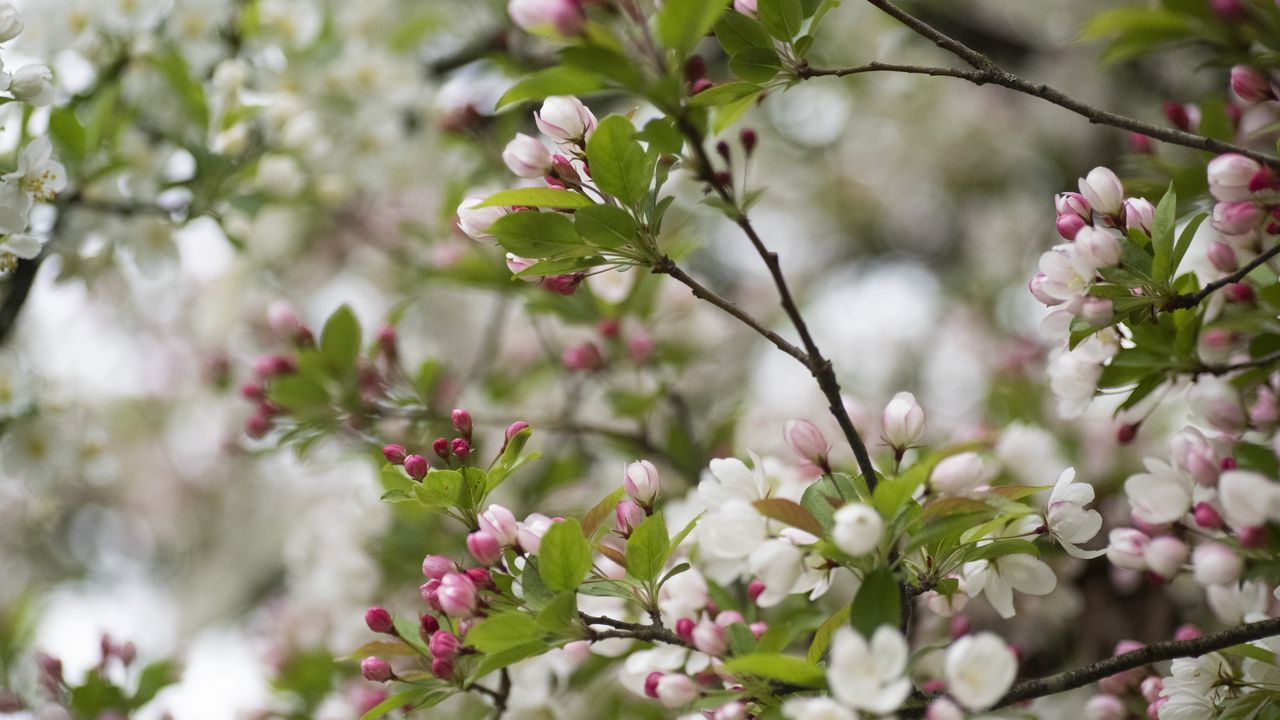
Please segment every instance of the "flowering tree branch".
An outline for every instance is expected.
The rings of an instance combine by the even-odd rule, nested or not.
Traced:
[[[1217,375],[1227,374],[1235,371],[1267,366],[1280,361],[1280,352],[1273,352],[1250,360],[1227,364],[1205,364],[1197,367],[1195,371]]]
[[[587,639],[593,642],[616,638],[633,639],[653,643],[661,643],[689,647],[687,643],[672,631],[664,626],[660,621],[647,625],[616,620],[605,616],[595,616],[580,612],[579,617],[586,627]],[[613,628],[610,630],[599,630],[589,627],[593,625],[601,625]]]
[[[804,351],[798,353],[798,348],[782,339],[770,337],[774,344],[803,363],[815,379],[828,402],[829,410],[836,419],[854,455],[868,488],[875,489],[876,474],[867,449],[844,406],[841,389],[830,361],[824,357],[815,342],[795,301],[782,271],[778,255],[766,246],[744,211],[738,207],[731,188],[717,178],[700,129],[682,113],[676,117],[678,126],[695,155],[697,175],[712,188],[727,205],[736,209],[732,218],[748,238],[768,269],[779,295],[782,307],[800,338]],[[732,303],[715,303],[741,320],[740,314],[731,310]],[[757,323],[749,324],[759,332],[769,332]]]
[[[1122,115],[1097,108],[1077,100],[1046,84],[1032,82],[1003,69],[986,55],[949,36],[887,0],[866,0],[918,34],[967,63],[973,70],[878,63],[839,69],[820,69],[801,66],[796,73],[802,78],[829,76],[842,77],[848,75],[881,71],[961,78],[979,85],[994,84],[1052,103],[1088,119],[1091,123],[1107,125],[1134,132],[1173,144],[1218,154],[1238,153],[1274,168],[1280,168],[1280,158],[1200,135],[1147,123]]]
[[[1228,285],[1239,282],[1255,269],[1263,265],[1280,253],[1280,244],[1270,248],[1229,275],[1207,284],[1197,292],[1178,295],[1170,299],[1164,306],[1165,311],[1194,307],[1214,292]]]
[[[1082,667],[1047,677],[1023,682],[1016,685],[995,705],[994,709],[1039,697],[1055,694],[1082,687],[1106,677],[1157,662],[1186,657],[1196,657],[1236,645],[1274,636],[1280,635],[1280,617],[1246,624],[1195,639],[1153,644]]]

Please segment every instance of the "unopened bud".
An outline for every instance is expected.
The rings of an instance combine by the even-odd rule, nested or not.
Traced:
[[[1203,636],[1202,631],[1194,625],[1188,624],[1184,624],[1175,629],[1174,638],[1177,641],[1182,641],[1198,639]]]
[[[382,453],[385,459],[390,463],[394,465],[403,465],[408,456],[406,450],[403,445],[393,444],[387,444],[382,449]]]
[[[646,519],[647,515],[644,509],[631,500],[622,500],[615,508],[615,514],[616,528],[621,535],[627,536]]]
[[[443,459],[448,459],[450,456],[450,449],[448,440],[442,437],[433,441],[432,446],[433,452],[439,457]]]
[[[530,427],[529,423],[522,421],[516,421],[509,425],[504,434],[505,442],[509,442],[520,432],[525,429]]]
[[[748,156],[752,154],[758,142],[758,135],[753,129],[747,128],[743,128],[740,132],[739,136],[740,142],[743,147],[745,152]]]
[[[364,659],[361,663],[361,669],[363,677],[368,680],[374,682],[385,682],[391,679],[393,675],[390,665],[386,660],[375,656],[371,656]]]
[[[365,620],[367,626],[372,632],[390,634],[394,633],[394,625],[390,612],[384,608],[375,606],[370,608],[366,611]]]
[[[657,686],[663,675],[663,673],[655,671],[646,676],[644,687],[644,692],[649,698],[657,699]]]
[[[695,625],[694,620],[687,618],[681,618],[676,621],[675,627],[675,631],[678,636],[687,643],[693,644],[693,632]]]
[[[1236,271],[1239,266],[1238,256],[1235,249],[1227,243],[1220,240],[1215,240],[1210,243],[1207,252],[1207,256],[1211,264],[1219,271],[1228,274]]]
[[[728,649],[728,639],[724,627],[713,621],[703,621],[696,626],[692,632],[693,644],[700,652],[716,657],[723,655]]]
[[[397,357],[398,351],[398,342],[396,329],[392,326],[388,325],[383,327],[378,331],[377,338],[378,346],[381,352],[388,358],[393,360]]]
[[[431,664],[431,671],[433,676],[443,680],[447,680],[451,679],[454,673],[454,666],[452,661],[438,658],[434,658]]]
[[[658,496],[660,489],[660,478],[656,467],[650,462],[645,459],[628,464],[624,471],[624,489],[627,495],[644,507],[651,507]]]
[[[825,467],[830,449],[830,445],[822,433],[816,425],[805,419],[788,419],[784,425],[784,438],[788,446],[797,456],[819,467]]]
[[[416,481],[421,481],[428,473],[430,467],[428,461],[424,457],[414,454],[405,457],[403,463],[405,470],[409,477]]]
[[[1241,282],[1227,284],[1223,289],[1223,293],[1228,302],[1246,304],[1253,304],[1256,299],[1256,295],[1253,289],[1249,284]]]
[[[440,624],[437,618],[433,615],[425,613],[420,616],[419,635],[424,641],[428,641],[431,636],[440,629]]]
[[[1223,519],[1216,509],[1206,502],[1203,501],[1196,504],[1193,513],[1196,524],[1200,527],[1206,529],[1219,529],[1224,526]]]
[[[432,634],[428,644],[428,648],[433,657],[437,659],[452,660],[457,656],[460,644],[457,636],[452,633],[445,630],[438,630]]]
[[[428,555],[423,559],[422,568],[423,575],[429,579],[438,580],[442,578],[447,574],[455,571],[456,565],[453,560],[447,557],[439,555]]]
[[[471,449],[470,444],[466,438],[454,438],[450,444],[450,448],[453,454],[459,458],[464,459],[469,456]]]
[[[753,603],[755,603],[761,594],[765,591],[766,587],[762,581],[758,579],[754,579],[749,582],[747,589],[748,598]]]
[[[493,534],[481,530],[469,534],[466,540],[467,548],[476,561],[484,565],[494,565],[501,559],[503,546]]]

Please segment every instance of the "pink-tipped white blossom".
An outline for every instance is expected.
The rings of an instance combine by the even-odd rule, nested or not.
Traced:
[[[586,21],[585,15],[579,0],[511,0],[508,4],[508,13],[517,26],[529,32],[551,32],[563,36],[574,35],[581,31]]]
[[[1256,161],[1239,154],[1229,153],[1217,157],[1208,164],[1207,173],[1210,192],[1216,200],[1226,202],[1243,201],[1251,198],[1252,192],[1249,187],[1251,180],[1261,167]]]
[[[550,174],[552,167],[552,159],[551,154],[544,144],[536,138],[519,132],[507,145],[502,154],[502,158],[507,167],[518,177],[527,178],[540,178]]]
[[[594,131],[597,121],[591,111],[577,98],[569,96],[552,96],[545,99],[541,109],[535,113],[535,122],[540,131],[559,143],[584,145]]]
[[[440,579],[440,585],[437,591],[437,598],[441,611],[451,617],[460,618],[465,618],[473,615],[478,605],[478,595],[476,586],[470,577],[465,573],[453,572],[447,574]]]
[[[882,418],[884,438],[895,449],[902,450],[917,444],[923,438],[926,420],[925,412],[911,392],[898,392],[885,407]]]
[[[788,419],[784,425],[784,438],[789,448],[800,458],[818,466],[825,466],[831,446],[816,425],[806,419]]]
[[[650,462],[646,460],[640,460],[628,464],[625,469],[623,486],[626,494],[638,503],[644,506],[651,506],[658,496],[660,491],[660,478],[657,468]]]
[[[1104,214],[1114,216],[1120,214],[1124,197],[1124,189],[1118,177],[1110,170],[1104,167],[1097,167],[1090,171],[1085,178],[1079,178],[1079,187],[1080,193],[1089,203],[1092,208]]]

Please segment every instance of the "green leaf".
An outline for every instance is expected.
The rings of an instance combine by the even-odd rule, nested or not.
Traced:
[[[393,695],[389,697],[369,710],[362,716],[360,720],[376,720],[407,705],[415,705],[429,694],[436,690],[428,690],[414,689]]]
[[[740,622],[730,624],[725,628],[731,654],[737,656],[746,656],[757,649],[758,642],[747,624]]]
[[[597,247],[612,249],[620,248],[633,242],[637,231],[636,223],[627,212],[619,208],[605,205],[595,205],[575,212],[575,227],[581,237]]]
[[[1185,255],[1198,228],[1209,215],[1205,213],[1200,213],[1192,218],[1184,228],[1173,250],[1170,262],[1170,277],[1175,275]]]
[[[137,687],[130,701],[131,709],[141,708],[149,702],[165,687],[174,683],[178,680],[178,671],[173,661],[158,661],[149,664],[143,668],[140,674]]]
[[[762,89],[754,83],[740,82],[729,82],[705,90],[692,97],[689,101],[689,105],[695,107],[710,107],[724,105],[747,98],[755,98]]]
[[[829,646],[836,630],[848,622],[851,612],[851,605],[844,605],[827,618],[816,631],[807,653],[808,662],[816,664],[821,661]]]
[[[414,486],[414,492],[420,503],[427,507],[438,508],[451,508],[459,505],[466,485],[463,475],[458,470],[440,469],[432,468],[422,482]]]
[[[522,206],[567,209],[586,208],[595,204],[592,200],[579,193],[555,188],[521,188],[498,192],[488,197],[475,207],[503,207]]]
[[[756,510],[765,516],[779,521],[798,529],[819,537],[823,536],[824,532],[823,527],[810,511],[796,502],[782,498],[768,498],[752,502]]]
[[[512,472],[526,464],[540,457],[540,453],[523,454],[524,449],[533,431],[532,427],[527,427],[518,432],[508,440],[498,460],[490,470],[486,480],[484,494],[490,492],[501,484]]]
[[[1151,236],[1153,252],[1151,275],[1153,279],[1159,283],[1166,283],[1172,272],[1171,261],[1174,248],[1174,224],[1176,220],[1176,193],[1171,183],[1167,191],[1158,204],[1154,213]]]
[[[608,520],[612,518],[617,505],[625,494],[625,487],[618,487],[587,512],[583,517],[581,524],[584,535],[590,537]]]
[[[542,538],[538,554],[539,564],[539,573],[546,587],[554,591],[576,591],[591,567],[592,561],[591,549],[583,535],[581,526],[576,519],[568,518],[553,524]]]
[[[803,10],[800,0],[759,0],[757,14],[759,21],[766,31],[775,38],[784,42],[789,42],[799,34],[803,16]]]
[[[755,20],[737,12],[726,12],[717,22],[714,29],[715,35],[726,55],[731,56],[750,48],[772,48],[772,41],[763,27]]]
[[[878,568],[865,577],[852,603],[850,614],[851,625],[861,634],[869,639],[879,625],[889,625],[894,628],[898,628],[901,621],[901,614],[899,588],[892,572],[884,568]]]
[[[83,161],[89,150],[86,130],[80,123],[76,116],[74,106],[69,105],[56,108],[50,112],[48,130],[50,137],[57,146],[61,155],[76,161]]]
[[[557,95],[580,95],[592,93],[603,88],[603,83],[600,75],[580,68],[565,65],[561,65],[542,70],[529,75],[510,88],[498,101],[496,107],[500,109],[514,103],[545,99],[547,97]]]
[[[631,206],[638,204],[647,194],[651,179],[643,148],[634,138],[635,129],[630,120],[620,115],[610,115],[600,121],[587,146],[587,156],[593,179],[599,188]]]
[[[582,71],[604,76],[622,86],[639,92],[644,86],[644,76],[640,73],[634,60],[614,50],[596,45],[577,45],[567,47],[561,51],[561,57],[564,63]]]
[[[576,593],[571,591],[557,594],[538,614],[536,620],[537,625],[545,632],[556,634],[563,634],[577,621]]]
[[[321,385],[312,379],[302,375],[290,375],[273,379],[267,389],[267,397],[272,403],[292,410],[324,407],[328,405],[329,399],[328,391]]]
[[[546,213],[531,211],[523,211],[505,215],[496,221],[490,231],[502,247],[519,256],[529,258],[547,258],[560,256],[585,248],[570,219],[558,213]]]
[[[540,655],[554,649],[554,646],[539,640],[509,647],[501,651],[485,655],[477,665],[475,670],[471,674],[471,678],[481,678],[495,671],[526,659]]]
[[[834,514],[837,507],[847,502],[857,500],[857,495],[848,477],[838,473],[834,475],[825,475],[805,489],[800,503],[818,522],[823,529],[830,529],[834,524]]]
[[[1216,716],[1217,720],[1246,720],[1257,715],[1268,702],[1275,699],[1275,695],[1270,692],[1256,691],[1245,695],[1225,701],[1218,709]]]
[[[723,0],[678,0],[674,2],[664,3],[657,17],[657,34],[663,45],[675,51],[682,59],[709,33],[719,17],[725,12],[727,5]]]
[[[471,628],[466,635],[466,643],[485,653],[499,652],[520,645],[541,639],[542,631],[532,617],[525,613],[512,611],[489,616]]]
[[[209,112],[203,87],[199,80],[193,77],[191,71],[182,55],[174,49],[167,49],[151,56],[155,67],[166,80],[190,117],[195,122],[202,132],[208,128]]]
[[[781,61],[777,53],[771,48],[749,48],[733,55],[730,61],[730,69],[738,77],[749,82],[758,83],[765,83],[773,79],[781,68]]]
[[[725,663],[725,669],[736,675],[749,675],[778,681],[794,686],[808,688],[824,688],[826,684],[825,674],[822,668],[802,658],[778,654],[762,653],[754,653],[729,659]]]
[[[634,577],[647,582],[655,580],[665,564],[670,550],[670,540],[667,527],[661,513],[654,513],[633,530],[626,543],[625,554],[627,571]]]
[[[326,362],[338,377],[344,377],[352,371],[360,349],[361,333],[359,322],[350,307],[344,304],[329,317],[323,328],[320,343],[320,350]]]

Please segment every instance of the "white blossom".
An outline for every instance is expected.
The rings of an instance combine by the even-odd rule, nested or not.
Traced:
[[[859,632],[847,627],[840,628],[833,637],[827,675],[833,696],[846,706],[878,715],[886,715],[896,710],[910,693],[912,685],[905,673],[910,650],[907,642],[898,629],[882,624],[874,632],[869,643]]]
[[[1095,494],[1094,488],[1089,483],[1075,482],[1075,468],[1067,468],[1058,478],[1046,509],[1046,524],[1050,532],[1070,555],[1085,559],[1100,556],[1105,550],[1088,551],[1080,549],[1078,545],[1090,541],[1101,529],[1102,517],[1096,510],[1087,510],[1083,507],[1093,501]]]
[[[999,636],[986,632],[963,636],[954,642],[948,649],[945,656],[944,671],[948,693],[969,710],[980,712],[993,706],[1011,687],[1017,673],[1017,659],[1015,654]]]

